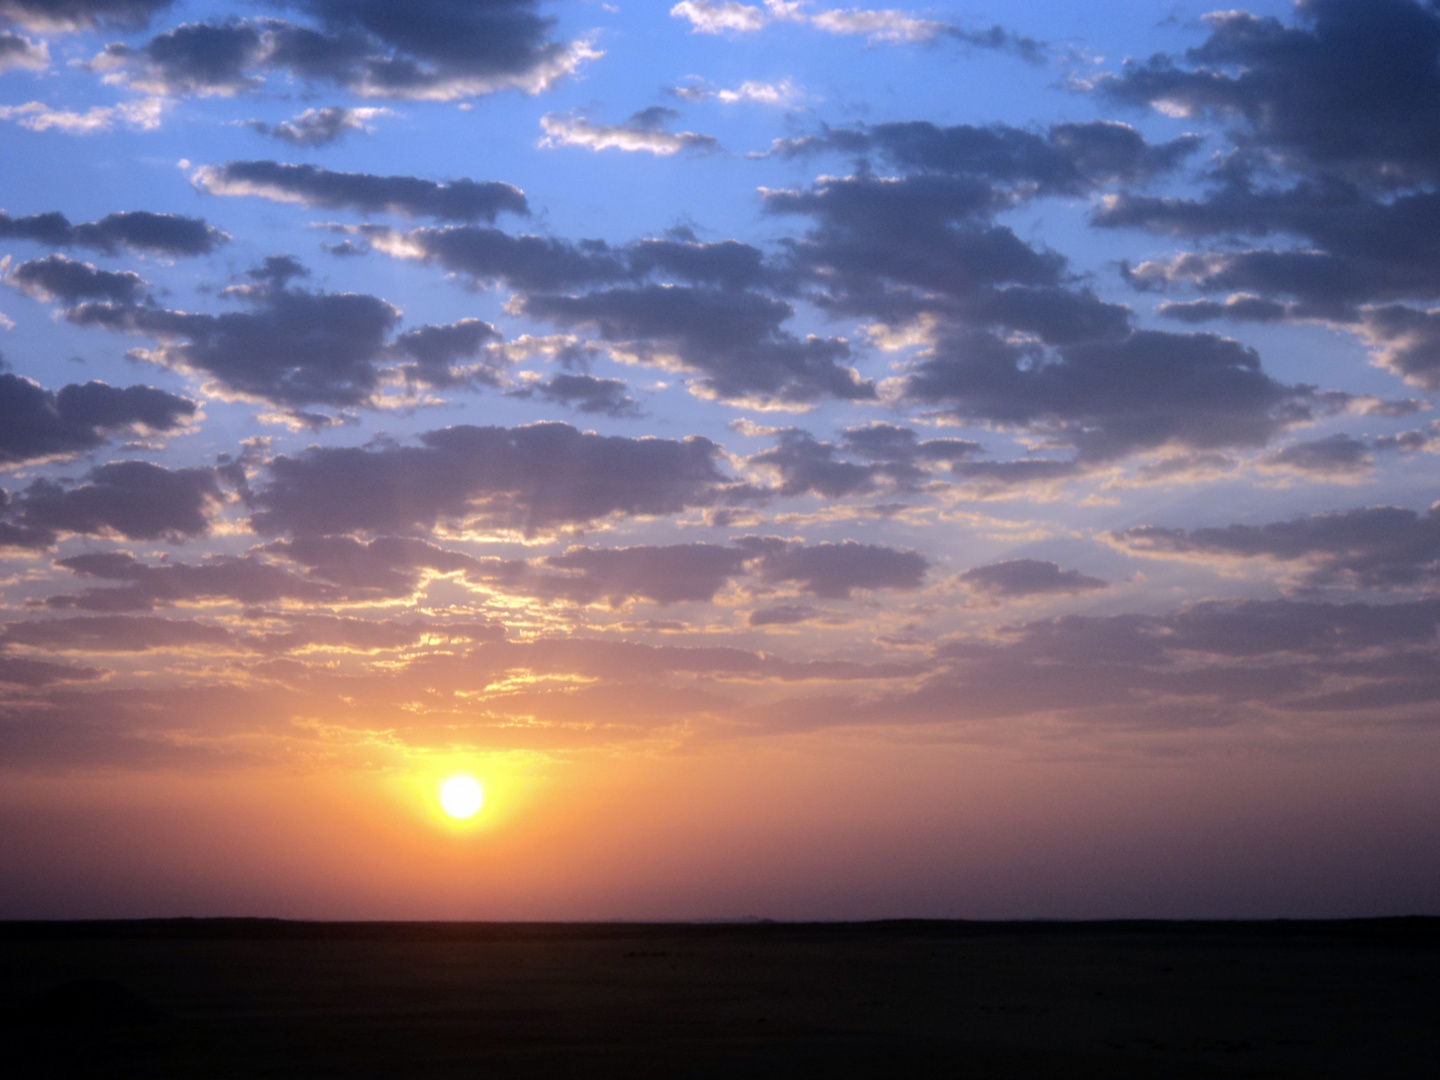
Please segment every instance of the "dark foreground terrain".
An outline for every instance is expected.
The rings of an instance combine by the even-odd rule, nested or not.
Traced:
[[[581,1077],[1417,1077],[1440,1077],[1440,920],[1406,919],[1320,923],[991,923],[911,922],[805,925],[313,924],[239,920],[0,924],[0,1074],[13,1077]]]

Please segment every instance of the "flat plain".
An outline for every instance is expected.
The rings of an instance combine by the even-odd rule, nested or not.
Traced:
[[[948,922],[664,924],[306,923],[244,919],[0,924],[0,1072],[13,1077],[685,1077],[1434,1077],[1440,1056],[1440,918],[1322,922]]]

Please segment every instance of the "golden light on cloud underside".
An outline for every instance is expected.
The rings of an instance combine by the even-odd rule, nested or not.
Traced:
[[[446,813],[457,819],[470,819],[482,808],[484,801],[484,791],[478,781],[467,775],[457,775],[448,779],[440,786],[440,802]]]

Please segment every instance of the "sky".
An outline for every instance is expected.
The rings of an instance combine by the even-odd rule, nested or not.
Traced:
[[[269,915],[278,917],[480,919],[1295,917],[1440,914],[1440,419],[1440,6],[1420,0],[1255,0],[1232,10],[1150,0],[864,8],[809,1],[0,0],[0,918]],[[471,819],[447,817],[439,785],[456,774],[479,780],[486,801]]]

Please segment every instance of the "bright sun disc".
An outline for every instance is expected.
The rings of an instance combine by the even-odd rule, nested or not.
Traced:
[[[467,776],[456,776],[445,781],[441,788],[440,801],[446,812],[453,817],[462,819],[471,817],[478,812],[483,803],[484,797],[482,788],[476,780]]]

